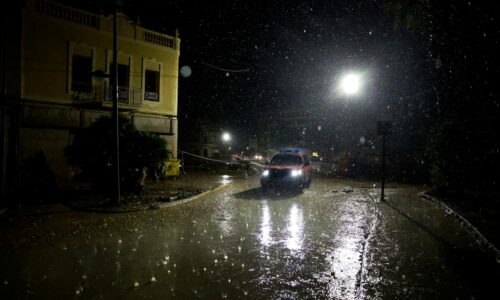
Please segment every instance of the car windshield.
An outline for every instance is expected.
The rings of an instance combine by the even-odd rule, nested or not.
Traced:
[[[286,155],[282,154],[284,155],[277,155],[273,157],[270,164],[273,165],[288,165],[286,166],[293,165],[298,165],[302,164],[302,159],[300,156],[294,155]]]

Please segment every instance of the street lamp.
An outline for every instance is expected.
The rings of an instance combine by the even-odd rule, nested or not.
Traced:
[[[231,135],[227,132],[223,132],[222,137],[223,142],[230,142],[231,140]]]
[[[351,73],[346,75],[341,79],[340,86],[341,90],[344,94],[349,96],[357,94],[359,92],[361,85],[361,80],[359,75],[357,74]]]
[[[344,98],[351,100],[351,97],[360,96],[361,92],[362,85],[362,75],[358,72],[348,72],[343,74],[342,75],[334,88],[335,97],[339,99]],[[349,142],[346,142],[345,147],[345,153],[347,160],[349,156]],[[342,172],[343,172],[347,169],[341,168]],[[343,114],[345,118],[347,114]],[[347,108],[347,105],[344,107]],[[345,161],[344,159],[341,160]]]
[[[362,76],[357,73],[346,73],[341,79],[339,83],[338,88],[341,94],[345,96],[351,96],[358,95],[361,91],[363,83]],[[379,121],[377,124],[377,132],[382,138],[382,167],[381,192],[381,196],[380,200],[385,202],[385,194],[386,160],[386,135],[391,133],[392,122],[388,121]]]

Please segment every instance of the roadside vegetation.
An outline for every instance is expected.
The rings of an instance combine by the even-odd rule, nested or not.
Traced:
[[[109,117],[101,117],[88,127],[77,133],[71,145],[66,148],[66,153],[69,163],[75,171],[75,177],[80,180],[90,182],[97,189],[103,191],[110,191],[113,187],[113,144],[113,120]],[[166,141],[158,135],[138,131],[125,117],[119,117],[120,145],[120,161],[121,187],[124,193],[137,194],[143,190],[146,175],[152,176],[155,170],[161,166],[161,162],[165,161],[169,156]]]

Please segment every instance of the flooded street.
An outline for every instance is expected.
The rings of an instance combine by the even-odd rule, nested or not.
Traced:
[[[98,214],[74,212],[52,216],[35,216],[33,227],[40,227],[40,234],[24,233],[18,237],[34,235],[34,241],[17,240],[11,244],[2,244],[0,263],[0,294],[4,299],[23,298],[105,298],[254,299],[461,299],[480,298],[493,290],[493,283],[498,281],[498,268],[479,251],[477,244],[458,224],[435,205],[418,197],[419,188],[408,186],[388,187],[387,202],[378,202],[379,190],[371,183],[314,178],[311,188],[302,192],[261,193],[257,178],[242,179],[225,177],[230,184],[228,188],[190,202],[161,209],[127,214]],[[17,220],[2,220],[5,234],[15,232]]]

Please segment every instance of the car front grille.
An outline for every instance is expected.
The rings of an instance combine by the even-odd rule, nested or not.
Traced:
[[[280,178],[287,177],[289,174],[289,170],[272,170],[271,175],[274,178]]]

